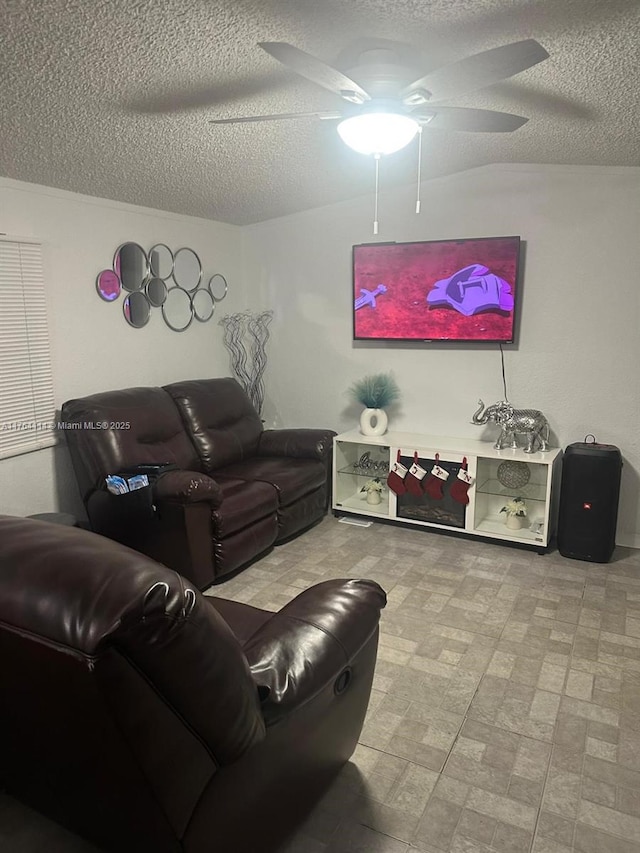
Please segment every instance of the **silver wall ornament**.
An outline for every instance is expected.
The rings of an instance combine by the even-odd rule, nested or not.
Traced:
[[[101,270],[96,279],[96,289],[100,298],[107,302],[116,302],[124,290],[124,298],[122,309],[125,320],[134,328],[141,328],[148,323],[154,308],[159,308],[165,323],[172,331],[183,332],[191,325],[194,319],[201,323],[209,321],[214,315],[217,303],[226,297],[228,290],[227,279],[221,274],[205,275],[199,256],[192,248],[180,247],[175,253],[165,244],[157,243],[147,252],[136,242],[125,242],[118,247],[114,255],[112,269]]]
[[[191,324],[194,316],[192,306],[191,299],[187,291],[176,285],[168,289],[167,297],[161,309],[163,318],[168,327],[174,331],[179,332],[185,331]]]
[[[223,317],[218,323],[224,327],[224,343],[230,353],[232,369],[238,381],[248,395],[257,412],[261,415],[265,392],[263,378],[267,362],[266,347],[269,337],[269,325],[273,318],[273,311],[269,310],[255,315],[248,311]]]

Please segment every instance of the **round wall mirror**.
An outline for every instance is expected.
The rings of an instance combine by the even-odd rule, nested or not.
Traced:
[[[173,274],[174,260],[172,251],[165,244],[157,244],[149,250],[149,260],[151,275],[156,278],[163,280],[167,279]]]
[[[215,309],[215,302],[209,290],[198,288],[193,294],[191,298],[191,302],[195,319],[201,322],[206,322],[212,317]]]
[[[160,278],[152,278],[148,283],[146,287],[146,292],[149,302],[152,307],[159,307],[163,305],[167,296],[167,288],[165,282]]]
[[[227,280],[220,274],[216,274],[211,277],[208,288],[214,300],[221,301],[226,296],[228,289]]]
[[[144,286],[149,276],[149,268],[147,256],[142,247],[135,243],[130,242],[122,245],[116,251],[113,265],[115,273],[119,276],[123,288],[130,292],[141,290]]]
[[[202,274],[202,269],[200,260],[196,253],[190,248],[180,248],[175,255],[174,262],[173,277],[177,285],[187,291],[191,292],[195,291],[200,282]]]
[[[96,286],[98,294],[103,300],[111,302],[117,299],[121,291],[121,284],[119,278],[113,270],[104,270],[99,273],[96,282]]]
[[[194,317],[190,296],[185,290],[178,286],[169,288],[166,299],[161,309],[163,317],[165,322],[172,330],[180,332],[185,330],[191,323]]]
[[[142,328],[148,322],[150,315],[150,304],[144,292],[140,291],[136,291],[129,294],[125,299],[123,305],[124,316],[129,324],[136,328]]]

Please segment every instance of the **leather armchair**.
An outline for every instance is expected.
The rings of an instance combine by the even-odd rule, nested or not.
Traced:
[[[65,402],[61,415],[74,469],[92,529],[165,563],[203,589],[222,577],[243,567],[275,545],[294,537],[323,518],[328,508],[333,431],[320,429],[265,430],[246,393],[232,378],[180,382],[160,388],[135,388],[100,393]],[[163,474],[145,493],[113,496],[105,488],[104,477],[138,465],[168,463],[176,469]]]
[[[374,581],[333,579],[306,590],[276,614],[201,594],[180,575],[113,541],[81,529],[0,516],[0,657],[4,663],[0,687],[0,780],[9,793],[108,850],[126,853],[210,853],[215,850],[249,853],[273,851],[293,831],[355,748],[368,703],[376,655],[379,614],[386,595]]]

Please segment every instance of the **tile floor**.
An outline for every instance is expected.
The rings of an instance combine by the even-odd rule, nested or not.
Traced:
[[[546,555],[424,531],[377,524],[364,528],[343,524],[330,516],[312,530],[210,592],[269,609],[278,609],[304,588],[325,578],[361,576],[377,580],[388,592],[388,605],[382,615],[380,649],[370,708],[356,753],[317,808],[282,853],[629,853],[640,853],[640,551],[619,548],[607,566],[565,559],[555,551]],[[93,848],[5,797],[0,797],[0,852],[5,853],[92,853]]]

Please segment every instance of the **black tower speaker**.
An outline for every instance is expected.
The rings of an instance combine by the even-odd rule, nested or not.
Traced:
[[[610,560],[615,546],[615,541],[622,463],[620,450],[616,446],[584,441],[569,445],[564,453],[560,498],[557,539],[558,549],[562,556],[605,564]]]

